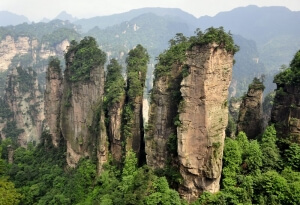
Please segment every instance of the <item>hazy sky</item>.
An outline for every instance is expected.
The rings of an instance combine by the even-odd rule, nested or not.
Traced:
[[[76,17],[83,18],[106,15],[128,11],[132,9],[147,7],[156,7],[179,8],[198,17],[206,15],[213,16],[222,11],[228,11],[237,7],[250,5],[265,6],[284,6],[294,11],[300,11],[300,0],[0,0],[0,11],[9,11],[18,14],[24,15],[32,21],[38,21],[45,17],[51,19],[57,16],[61,11],[65,11]]]

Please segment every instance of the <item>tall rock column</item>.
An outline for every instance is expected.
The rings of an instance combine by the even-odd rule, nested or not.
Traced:
[[[107,67],[107,71],[105,85],[105,94],[104,103],[105,113],[107,120],[107,126],[109,142],[109,146],[111,154],[114,160],[118,163],[122,163],[122,156],[123,152],[122,147],[122,139],[121,135],[122,123],[122,116],[125,100],[125,81],[122,75],[122,67],[116,59],[111,59],[110,63]]]
[[[186,63],[189,67],[189,73],[181,82],[182,107],[179,111],[179,119],[181,123],[177,128],[178,148],[178,154],[180,166],[180,172],[183,178],[183,182],[179,189],[180,194],[189,201],[195,200],[203,191],[218,192],[222,168],[222,160],[225,134],[225,130],[228,120],[228,109],[227,105],[228,89],[231,80],[233,61],[233,56],[232,52],[228,52],[223,48],[215,43],[211,43],[207,45],[195,46],[189,51],[187,51],[187,59]]]
[[[254,78],[253,82],[249,85],[248,93],[244,96],[240,107],[239,116],[237,123],[237,132],[244,131],[249,139],[255,139],[262,131],[262,102],[264,87],[263,83],[258,79]]]
[[[126,103],[123,114],[123,123],[124,121],[123,130],[123,135],[126,143],[125,150],[127,152],[132,149],[136,154],[139,160],[139,163],[143,163],[145,155],[144,154],[144,139],[143,118],[142,114],[143,108],[143,95],[146,77],[147,69],[147,65],[149,61],[149,56],[146,49],[141,46],[142,45],[138,45],[129,52],[126,60],[127,64],[127,80],[126,99],[125,103]]]
[[[56,148],[59,144],[60,137],[61,133],[60,128],[60,113],[62,94],[62,86],[63,80],[60,65],[60,61],[56,58],[55,58],[50,59],[50,60],[46,75],[46,87],[44,95],[44,105],[46,125],[52,137],[52,143]]]
[[[271,122],[274,123],[277,133],[277,137],[283,139],[279,143],[290,143],[292,142],[300,144],[300,89],[300,76],[299,72],[300,68],[300,49],[295,55],[288,68],[282,72],[275,76],[274,81],[277,85],[276,93],[273,106],[271,113]]]
[[[102,110],[102,103],[104,88],[104,64],[106,59],[106,55],[98,47],[94,38],[90,37],[85,37],[79,44],[75,42],[71,42],[71,46],[65,56],[66,58],[66,66],[63,85],[63,100],[61,106],[61,119],[60,123],[63,137],[64,137],[67,143],[67,162],[69,166],[74,167],[81,157],[97,158],[98,162],[98,170],[102,170],[102,164],[107,160],[107,139],[104,121],[104,113]]]
[[[182,67],[174,64],[171,68],[171,71],[169,75],[156,76],[153,87],[151,95],[151,102],[149,112],[149,120],[147,126],[147,131],[145,135],[146,147],[146,154],[147,164],[152,167],[156,169],[163,169],[167,166],[167,162],[171,160],[171,156],[175,154],[175,156],[177,151],[176,142],[172,148],[167,144],[171,145],[170,144],[170,138],[176,141],[176,137],[177,133],[176,126],[174,126],[174,120],[178,113],[178,105],[177,98],[179,93],[180,96],[180,84],[182,79],[181,75]]]

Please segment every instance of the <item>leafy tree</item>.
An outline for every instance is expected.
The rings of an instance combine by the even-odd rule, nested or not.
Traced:
[[[298,144],[294,143],[292,143],[287,150],[286,149],[284,153],[285,159],[285,161],[287,165],[292,167],[295,170],[300,170],[300,146]]]
[[[280,166],[280,160],[281,162],[279,150],[276,144],[277,139],[276,135],[276,131],[274,125],[271,125],[266,128],[262,136],[261,143],[262,159],[263,165],[263,169],[266,171],[274,169],[278,169]]]
[[[72,41],[69,48],[67,53],[65,54],[65,58],[67,62],[70,73],[69,80],[74,82],[78,81],[82,81],[89,80],[90,78],[90,71],[96,67],[103,66],[106,60],[106,54],[98,48],[98,46],[96,40],[92,37],[83,37],[85,38],[80,41],[80,43],[75,42],[77,41]],[[70,58],[72,56],[73,59],[70,63]]]
[[[121,73],[122,72],[122,68],[120,64],[118,63],[116,59],[112,59],[111,58],[110,63],[107,67],[107,71],[105,84],[105,88],[104,107],[106,108],[107,112],[111,106],[120,101],[120,99],[124,96],[125,92],[124,88],[125,86],[125,81]]]
[[[225,32],[223,27],[216,28],[210,27],[203,33],[199,28],[196,32],[196,36],[190,38],[191,43],[190,48],[196,45],[201,45],[199,46],[206,45],[212,43],[217,43],[219,47],[224,48],[229,52],[232,52],[234,55],[239,49],[240,48],[236,45],[234,43],[231,33],[227,33]]]
[[[7,178],[1,177],[0,178],[0,204],[7,205],[15,205],[19,204],[20,200],[22,197],[23,196],[19,193],[18,193],[16,188],[15,188],[13,183],[8,181]]]

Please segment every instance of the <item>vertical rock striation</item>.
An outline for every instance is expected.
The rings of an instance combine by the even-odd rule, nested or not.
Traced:
[[[225,134],[225,130],[228,120],[228,109],[227,105],[228,89],[231,80],[233,61],[233,56],[232,52],[227,52],[226,50],[215,43],[205,45],[192,47],[191,51],[187,51],[187,59],[186,63],[189,67],[189,75],[182,80],[180,89],[182,97],[181,106],[179,110],[179,118],[181,125],[177,127],[178,149],[178,154],[180,166],[180,172],[183,178],[183,182],[179,189],[180,194],[189,201],[195,200],[203,191],[218,192],[222,168],[222,160]]]
[[[104,121],[104,113],[102,110],[102,104],[104,88],[104,71],[105,55],[102,51],[98,49],[95,39],[86,36],[79,44],[73,42],[66,55],[66,69],[64,75],[63,90],[63,94],[61,106],[61,116],[60,125],[63,136],[67,143],[67,162],[69,166],[74,167],[78,162],[81,157],[90,157],[98,160],[98,170],[102,171],[102,165],[107,159],[107,139]]]
[[[143,107],[143,95],[146,77],[147,69],[147,65],[149,61],[149,57],[148,53],[146,49],[140,45],[137,45],[135,49],[131,49],[126,60],[127,64],[127,78],[126,99],[125,101],[126,105],[124,109],[123,118],[123,132],[124,140],[126,145],[125,150],[126,153],[131,150],[135,152],[140,164],[145,163],[144,144],[144,140]]]
[[[171,70],[170,75],[165,75],[155,78],[154,84],[151,95],[151,103],[149,111],[149,121],[147,125],[147,131],[145,136],[146,146],[146,154],[147,164],[152,167],[162,169],[166,167],[167,163],[171,156],[170,149],[168,148],[168,144],[170,136],[176,136],[177,131],[174,125],[174,120],[177,115],[178,106],[178,102],[174,99],[176,95],[174,97],[175,92],[179,92],[180,85],[182,77],[181,76],[181,67],[173,65]],[[177,148],[175,147],[176,150],[172,150],[176,152]],[[171,90],[175,91],[174,93]]]
[[[277,133],[277,137],[282,139],[280,143],[294,142],[300,144],[300,95],[299,97],[300,89],[300,76],[299,72],[300,68],[300,49],[295,55],[288,68],[282,72],[275,76],[274,81],[277,85],[276,93],[273,106],[271,113],[271,122],[275,124],[275,126]]]
[[[122,67],[116,59],[111,59],[109,65],[108,63],[107,69],[105,87],[104,107],[106,119],[106,123],[108,132],[109,144],[110,151],[113,159],[119,164],[122,162],[123,147],[122,144],[123,141],[121,133],[122,129],[122,115],[125,102],[125,81],[122,75]]]
[[[256,77],[249,86],[248,93],[244,96],[240,107],[239,116],[237,123],[237,132],[244,131],[249,139],[255,139],[262,131],[262,102],[263,96],[264,86]]]
[[[120,100],[120,101],[113,104],[110,108],[108,112],[108,122],[109,120],[108,127],[108,132],[110,143],[110,151],[114,160],[118,161],[116,162],[121,162],[122,160],[122,156],[123,152],[122,148],[121,127],[123,106],[124,107],[125,96],[123,96]]]
[[[300,85],[284,85],[277,88],[273,106],[271,114],[271,122],[275,124],[275,127],[277,132],[277,136],[280,138],[286,139],[296,143],[300,144],[300,95],[299,97],[300,89]]]
[[[52,143],[56,148],[59,144],[61,132],[60,129],[60,110],[61,106],[62,92],[63,88],[62,87],[63,79],[60,66],[60,61],[57,59],[52,58],[54,59],[51,59],[47,70],[46,77],[46,87],[44,95],[44,99],[45,115],[46,125],[52,137]]]
[[[16,129],[23,130],[23,132],[18,135],[18,143],[25,148],[28,142],[39,142],[42,129],[42,123],[44,119],[44,115],[43,98],[36,77],[37,73],[30,68],[26,69],[20,67],[12,69],[7,79],[7,85],[4,98],[10,109],[13,113],[13,118],[7,121],[16,123]],[[6,130],[8,133],[12,127],[9,128],[2,130],[2,131]]]

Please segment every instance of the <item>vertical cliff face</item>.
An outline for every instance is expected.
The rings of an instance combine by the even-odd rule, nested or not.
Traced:
[[[52,137],[52,142],[55,147],[57,147],[59,143],[61,133],[59,123],[60,125],[60,111],[61,107],[62,91],[62,84],[63,80],[60,65],[60,63],[58,59],[51,59],[49,65],[46,75],[46,89],[44,95],[44,99],[45,115],[46,125],[49,130]]]
[[[144,139],[143,110],[143,93],[145,84],[147,69],[147,65],[149,61],[149,56],[146,49],[141,46],[142,45],[138,45],[129,52],[126,60],[127,64],[127,78],[126,99],[125,101],[126,105],[124,109],[123,118],[124,125],[123,126],[123,133],[124,139],[126,143],[125,152],[132,150],[136,153],[139,163],[144,163],[145,159],[144,150]]]
[[[104,89],[104,71],[105,55],[102,51],[98,49],[95,39],[91,38],[85,38],[78,44],[76,43],[72,44],[66,55],[66,69],[64,74],[63,91],[63,98],[61,106],[61,116],[60,125],[62,132],[62,134],[67,143],[67,162],[69,166],[74,167],[81,157],[97,157],[99,164],[98,170],[101,170],[101,166],[107,157],[107,140],[104,122],[104,114],[102,110],[102,101]]]
[[[64,40],[59,43],[53,48],[46,43],[43,44],[36,39],[28,36],[22,36],[15,38],[12,36],[8,35],[0,41],[0,71],[7,70],[12,63],[14,58],[18,56],[28,56],[31,60],[31,66],[39,61],[48,59],[51,56],[62,56],[64,52],[69,45],[69,40]],[[40,65],[41,67],[36,70],[37,72],[46,70],[46,64],[44,65]]]
[[[39,136],[41,135],[42,127],[42,123],[44,119],[43,104],[43,98],[41,93],[39,87],[36,77],[36,73],[31,69],[25,69],[18,67],[13,69],[8,76],[6,89],[4,98],[10,109],[13,113],[13,117],[7,121],[6,126],[2,132],[7,132],[3,135],[11,135],[10,129],[24,130],[18,136],[18,143],[22,146],[26,147],[28,142],[39,142]],[[8,125],[13,122],[17,126],[10,126]]]
[[[182,97],[181,106],[182,107],[179,111],[179,119],[181,123],[177,128],[178,148],[178,154],[180,166],[180,172],[183,178],[183,183],[179,190],[182,196],[190,201],[195,199],[204,191],[215,192],[219,190],[219,185],[222,167],[222,160],[225,134],[225,130],[228,120],[228,109],[227,105],[228,89],[231,80],[233,61],[233,56],[232,52],[228,52],[215,43],[202,46],[194,46],[191,51],[187,51],[187,64],[189,67],[189,75],[182,80],[180,89]]]
[[[110,64],[108,64],[107,69],[105,87],[104,107],[105,111],[107,130],[108,128],[109,146],[112,157],[117,163],[121,163],[122,161],[123,148],[122,143],[123,141],[121,133],[122,129],[122,116],[125,100],[125,81],[122,75],[122,67],[116,59],[111,59]]]
[[[259,80],[255,78],[252,83],[249,87],[247,94],[244,96],[240,107],[239,116],[237,123],[237,132],[244,131],[249,139],[255,139],[262,131],[262,102],[264,86],[263,85]]]
[[[165,168],[168,160],[170,160],[171,154],[168,145],[169,140],[170,136],[176,136],[176,126],[174,126],[174,120],[177,114],[178,107],[178,103],[176,99],[176,94],[170,90],[179,92],[180,85],[181,81],[181,67],[176,66],[174,65],[169,75],[160,76],[155,79],[154,84],[151,95],[151,103],[149,111],[149,121],[147,127],[147,132],[145,136],[146,146],[146,154],[147,164],[152,167],[161,169]],[[176,146],[174,151],[176,152]]]
[[[299,94],[300,90],[300,85],[299,81],[300,77],[299,73],[300,67],[300,49],[295,55],[288,68],[282,72],[275,76],[274,81],[277,85],[276,93],[273,106],[271,113],[271,122],[275,124],[276,129],[278,138],[282,138],[287,142],[294,142],[300,144],[300,98]]]
[[[300,98],[299,94],[300,90],[300,85],[285,85],[282,87],[277,88],[271,115],[271,122],[275,124],[276,131],[279,138],[283,138],[291,141],[300,144]]]
[[[108,122],[109,120],[108,127],[108,132],[110,144],[110,151],[114,160],[118,161],[116,162],[121,162],[122,160],[122,156],[123,152],[122,148],[121,127],[123,106],[124,107],[125,96],[124,96],[122,97],[121,97],[120,101],[113,104],[110,108],[108,112]]]

